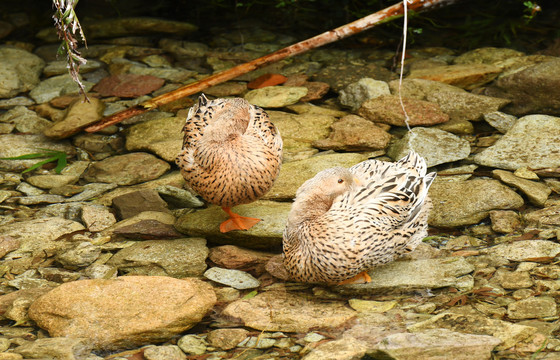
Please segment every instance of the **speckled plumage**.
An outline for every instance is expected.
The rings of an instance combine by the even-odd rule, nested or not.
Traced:
[[[282,140],[277,129],[270,121],[265,111],[241,98],[209,100],[202,94],[197,103],[190,109],[184,128],[184,137],[183,148],[177,157],[176,161],[188,186],[208,202],[225,207],[229,207],[252,202],[266,193],[272,186],[279,173],[282,157]]]
[[[411,152],[396,163],[368,160],[349,168],[334,168],[322,171],[299,187],[289,216],[283,239],[284,263],[293,280],[306,282],[340,283],[378,265],[387,263],[413,250],[427,234],[427,219],[431,204],[427,193],[436,173],[426,174],[426,163],[418,154]]]

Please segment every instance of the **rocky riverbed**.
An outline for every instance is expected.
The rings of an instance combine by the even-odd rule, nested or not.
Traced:
[[[21,173],[41,159],[0,161],[0,360],[37,359],[306,359],[560,359],[558,302],[560,298],[560,51],[558,43],[539,53],[529,54],[506,48],[481,48],[461,54],[446,48],[409,48],[402,84],[391,67],[394,52],[365,47],[350,49],[332,47],[310,51],[205,90],[209,97],[240,96],[266,109],[283,136],[285,160],[280,175],[271,191],[257,202],[235,208],[240,214],[264,219],[250,231],[221,234],[217,226],[227,216],[217,207],[207,206],[187,189],[173,161],[182,144],[181,128],[195,96],[184,98],[95,133],[84,133],[81,129],[111,114],[211,74],[296,42],[295,37],[254,27],[213,33],[209,42],[186,41],[196,29],[189,24],[153,19],[120,19],[86,27],[90,47],[81,51],[88,60],[81,73],[90,101],[84,103],[62,60],[55,58],[58,45],[52,28],[39,33],[44,46],[12,41],[0,46],[0,157],[15,157],[49,149],[66,153],[68,164],[58,174],[52,162],[31,172]],[[351,166],[368,158],[396,160],[413,148],[439,173],[430,191],[434,206],[430,219],[430,234],[412,255],[371,271],[372,283],[340,286],[294,283],[287,278],[280,261],[282,231],[297,187],[321,170],[335,166]],[[267,73],[286,76],[282,85],[260,87],[254,80]],[[398,94],[400,90],[409,117],[407,129]]]

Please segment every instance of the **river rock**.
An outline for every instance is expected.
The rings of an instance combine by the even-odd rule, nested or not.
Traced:
[[[217,246],[210,249],[209,259],[214,263],[222,268],[244,270],[255,269],[255,267],[262,267],[275,255],[271,253],[246,249],[231,245],[224,245],[222,246]]]
[[[20,242],[20,247],[6,255],[3,260],[4,265],[8,266],[13,274],[19,274],[31,266],[31,262],[34,257],[38,256],[42,257],[46,254],[54,254],[61,250],[67,243],[58,239],[64,236],[85,229],[83,225],[77,222],[57,217],[33,219],[0,226],[0,233],[5,236],[9,236]]]
[[[354,319],[357,314],[341,302],[319,302],[313,301],[304,296],[278,291],[267,291],[249,299],[236,301],[226,306],[222,314],[228,317],[237,319],[245,326],[260,330],[272,331],[295,332],[305,333],[311,330],[323,330],[336,329]]]
[[[560,244],[551,241],[543,240],[521,240],[510,243],[505,243],[483,250],[483,252],[491,255],[501,257],[511,261],[519,262],[528,259],[555,257],[560,253]]]
[[[0,123],[13,124],[18,132],[32,134],[41,134],[43,130],[52,125],[52,122],[40,116],[35,112],[26,108],[25,106],[17,106],[10,110],[9,110],[0,116]],[[12,132],[10,130],[6,133]]]
[[[429,216],[429,224],[433,226],[450,227],[454,227],[475,224],[486,218],[491,210],[506,209],[516,209],[523,206],[524,202],[520,195],[503,184],[496,180],[478,179],[473,180],[459,181],[435,181],[432,185],[429,192],[434,207]]]
[[[427,320],[419,322],[408,327],[409,331],[415,332],[426,329],[432,329],[443,328],[462,333],[493,336],[503,341],[495,350],[507,349],[524,340],[534,335],[537,331],[535,327],[509,323],[509,322],[490,318],[476,314],[458,314],[446,312],[434,316]]]
[[[529,115],[519,119],[508,131],[508,132],[493,145],[474,156],[474,160],[477,164],[509,170],[515,170],[522,167],[535,168],[546,168],[550,167],[554,168],[560,166],[560,152],[556,151],[560,140],[560,118],[546,115]]]
[[[130,218],[145,211],[169,212],[167,204],[159,195],[157,191],[153,189],[145,189],[127,193],[113,198],[112,205],[121,219],[125,219]]]
[[[251,275],[243,271],[232,269],[225,269],[217,267],[213,267],[204,272],[204,276],[208,279],[223,285],[229,286],[239,290],[249,289],[256,288],[260,286],[260,282]]]
[[[81,217],[83,222],[90,232],[96,232],[101,231],[115,224],[116,223],[116,219],[112,212],[106,207],[97,205],[87,205],[82,208],[82,213]]]
[[[170,185],[162,185],[155,189],[162,198],[171,206],[175,208],[196,208],[204,206],[204,202],[197,197],[194,192],[174,186]]]
[[[68,73],[63,75],[60,75],[51,77],[42,81],[29,92],[29,96],[38,104],[45,103],[57,97],[65,95],[75,95],[79,93],[79,87]],[[80,75],[80,79],[87,93],[92,88],[94,84],[90,82],[82,80]]]
[[[5,46],[1,46],[0,51],[0,98],[9,98],[13,97],[19,93],[28,91],[34,88],[40,81],[40,76],[45,65],[45,63],[40,57],[20,48]]]
[[[513,49],[507,48],[485,47],[481,47],[464,53],[456,57],[453,61],[456,64],[487,64],[499,66],[498,64],[503,61],[511,58],[523,56],[524,53]]]
[[[218,206],[214,206],[183,215],[177,219],[175,226],[177,230],[190,236],[199,237],[203,237],[213,242],[220,244],[231,244],[244,247],[256,249],[267,249],[276,248],[280,246],[282,239],[282,235],[291,206],[291,204],[263,200],[259,200],[249,204],[235,206],[234,211],[240,215],[262,219],[263,220],[247,231],[233,231],[222,234],[219,230],[219,225],[228,218],[227,214]]]
[[[51,138],[58,139],[66,138],[76,133],[85,127],[101,119],[105,108],[105,103],[96,98],[92,97],[88,101],[84,102],[83,99],[78,99],[69,105],[68,109],[63,119],[59,121],[44,131],[45,135]]]
[[[201,276],[206,269],[206,259],[208,255],[208,250],[205,239],[197,238],[181,238],[183,239],[165,240],[150,240],[138,242],[117,252],[107,263],[107,265],[116,267],[122,272],[131,275],[168,276],[179,278]]]
[[[41,338],[21,345],[14,349],[14,352],[30,359],[84,359],[91,354],[90,353],[93,347],[90,341],[86,338],[72,337],[54,337],[50,338]]]
[[[507,308],[507,314],[510,319],[518,320],[525,319],[538,318],[555,317],[557,314],[557,305],[554,298],[545,296],[538,296],[536,297],[532,297],[514,302],[509,304]]]
[[[182,129],[185,124],[186,119],[181,117],[166,117],[145,122],[131,126],[126,132],[126,149],[130,151],[148,151],[157,155],[168,162],[174,162],[183,145],[183,134]]]
[[[98,182],[115,183],[119,185],[132,185],[158,178],[170,169],[170,165],[166,162],[157,158],[151,154],[145,153],[138,152],[122,155],[114,156],[95,163],[91,165],[84,175],[84,179],[90,182]]]
[[[529,212],[524,215],[527,225],[539,228],[547,228],[551,227],[555,228],[560,226],[560,206],[550,206],[543,209],[538,210]]]
[[[387,124],[397,126],[406,126],[406,120],[409,126],[426,126],[443,123],[449,120],[449,116],[442,111],[437,104],[422,100],[411,98],[402,98],[402,102],[408,115],[408,121],[402,109],[401,100],[398,96],[392,95],[381,95],[381,96],[364,101],[358,111],[358,114],[373,122]]]
[[[491,86],[486,89],[484,93],[487,95],[511,99],[512,103],[506,107],[507,113],[519,116],[534,113],[544,113],[552,115],[560,115],[560,88],[558,84],[560,80],[560,75],[557,70],[560,65],[560,59],[556,58],[551,58],[550,60],[532,65],[513,72],[508,75],[502,76]]]
[[[294,198],[297,190],[305,181],[313,177],[319,172],[326,169],[339,166],[347,168],[367,159],[367,155],[355,153],[330,153],[332,154],[319,155],[306,159],[284,163],[279,176],[276,180],[275,183],[269,192],[263,196],[263,199],[272,199],[281,201],[286,200],[290,200]]]
[[[355,151],[378,150],[386,148],[391,139],[391,135],[381,128],[371,122],[359,116],[353,115],[348,115],[331,124],[332,131],[328,138],[314,141],[312,146],[325,150],[348,151]]]
[[[521,228],[521,220],[519,215],[517,212],[508,210],[494,210],[489,212],[491,222],[493,231],[501,233],[509,234],[513,233]]]
[[[208,333],[207,340],[211,346],[216,347],[220,349],[227,350],[235,348],[239,343],[246,339],[249,334],[249,331],[240,328],[226,329],[219,329],[213,330]]]
[[[14,157],[41,152],[36,149],[40,148],[58,151],[62,151],[71,156],[75,155],[76,151],[75,148],[65,141],[52,141],[43,135],[7,134],[2,134],[0,137],[0,154],[4,157]],[[35,159],[25,160],[0,160],[0,170],[20,172],[33,165],[40,160]]]
[[[323,67],[320,71],[313,75],[313,79],[319,81],[327,83],[335,92],[339,92],[352,83],[358,82],[361,78],[370,78],[383,81],[387,81],[391,78],[392,73],[384,67],[378,65],[373,63],[359,64],[348,62],[340,62],[340,58],[338,55],[334,64]]]
[[[492,111],[494,112],[487,113],[483,115],[485,121],[500,132],[505,134],[515,123],[517,121],[517,117],[498,111]]]
[[[196,325],[206,314],[217,300],[211,286],[195,279],[180,280],[167,277],[149,276],[127,276],[109,280],[96,279],[75,281],[63,284],[36,300],[29,309],[29,316],[42,328],[46,329],[52,337],[81,337],[91,340],[95,349],[112,350],[166,341]]]
[[[417,69],[410,72],[408,76],[409,79],[417,78],[429,80],[433,80],[456,86],[467,90],[471,90],[494,80],[501,71],[500,68],[492,65],[484,64],[468,64],[466,65],[460,64],[452,65],[439,66],[421,69]]]
[[[484,114],[498,110],[502,108],[510,102],[508,99],[473,94],[455,86],[450,85],[435,81],[420,79],[405,79],[402,84],[401,91],[403,97],[413,98],[436,103],[444,113],[449,114],[450,120],[463,121],[476,121],[481,120]],[[399,84],[398,80],[394,80],[388,83],[394,95],[398,94],[399,88]]]
[[[548,197],[552,191],[548,186],[542,183],[524,179],[516,176],[512,173],[504,170],[493,170],[492,172],[493,176],[501,181],[518,189],[527,196],[531,203],[538,206],[543,207]]]
[[[444,163],[461,160],[469,156],[471,150],[469,142],[457,136],[445,131],[439,129],[422,127],[417,127],[406,133],[401,139],[396,141],[388,148],[387,155],[396,161],[407,155],[411,149],[415,151],[426,160],[427,166],[430,167]]]
[[[294,114],[278,111],[268,111],[271,120],[278,129],[282,137],[284,143],[283,150],[284,162],[286,162],[298,159],[306,158],[319,151],[311,146],[314,141],[326,138],[330,133],[331,127],[338,117],[345,115],[345,113],[338,112],[316,113],[318,112],[307,111],[300,114]],[[310,109],[306,108],[304,111]]]
[[[409,333],[399,333],[390,335],[383,339],[374,349],[367,352],[375,358],[380,358],[386,356],[396,359],[403,360],[430,359],[455,359],[460,360],[481,359],[490,359],[492,355],[492,350],[503,341],[494,336],[482,335],[465,334],[444,329],[432,329]]]
[[[272,86],[263,88],[252,90],[245,94],[244,98],[252,104],[265,108],[278,108],[297,103],[302,98],[307,95],[308,91],[306,87],[273,86]]]
[[[448,258],[423,259],[413,260],[405,260],[395,261],[391,263],[373,268],[368,272],[372,279],[370,283],[341,286],[336,287],[334,290],[341,293],[362,294],[370,293],[380,290],[385,291],[392,290],[429,289],[450,286],[458,288],[472,288],[473,284],[473,279],[469,276],[464,276],[474,271],[474,267],[463,258],[455,257]]]
[[[179,36],[189,34],[197,30],[199,28],[191,23],[148,17],[119,17],[117,18],[93,21],[84,23],[85,31],[90,38],[110,38],[122,36],[153,34],[173,34]]]
[[[143,357],[147,360],[185,360],[188,358],[178,345],[171,345],[155,346],[151,345],[153,346],[148,346],[143,349]]]
[[[345,88],[339,92],[339,101],[341,104],[350,108],[354,111],[360,108],[364,101],[384,95],[389,95],[390,91],[387,83],[383,81],[377,80],[370,78],[363,78],[355,82],[350,84]]]

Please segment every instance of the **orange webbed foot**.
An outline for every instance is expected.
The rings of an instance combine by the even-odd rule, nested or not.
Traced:
[[[342,281],[337,284],[339,285],[356,284],[367,283],[371,282],[371,278],[367,272],[365,271],[364,271],[360,273],[351,278]]]
[[[231,211],[230,207],[221,207],[230,217],[230,218],[220,224],[220,231],[223,233],[228,232],[234,230],[248,230],[259,222],[261,221],[261,219],[242,216]]]

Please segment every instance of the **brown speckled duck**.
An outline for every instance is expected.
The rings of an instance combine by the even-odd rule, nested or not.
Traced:
[[[427,194],[436,173],[426,174],[426,163],[417,153],[411,152],[396,163],[368,160],[349,168],[340,167],[324,170],[303,184],[298,190],[289,215],[283,238],[284,264],[293,279],[302,282],[317,282],[345,284],[372,281],[366,271],[376,266],[387,263],[414,249],[427,234],[427,219],[431,204]]]
[[[265,111],[241,98],[207,100],[206,95],[201,95],[196,103],[189,111],[184,129],[183,149],[175,159],[188,186],[208,202],[220,206],[231,217],[220,225],[220,231],[225,232],[233,230],[246,230],[258,223],[260,219],[244,217],[232,212],[231,207],[252,202],[262,196],[270,189],[278,175],[282,160],[282,140],[278,130],[270,121]]]

